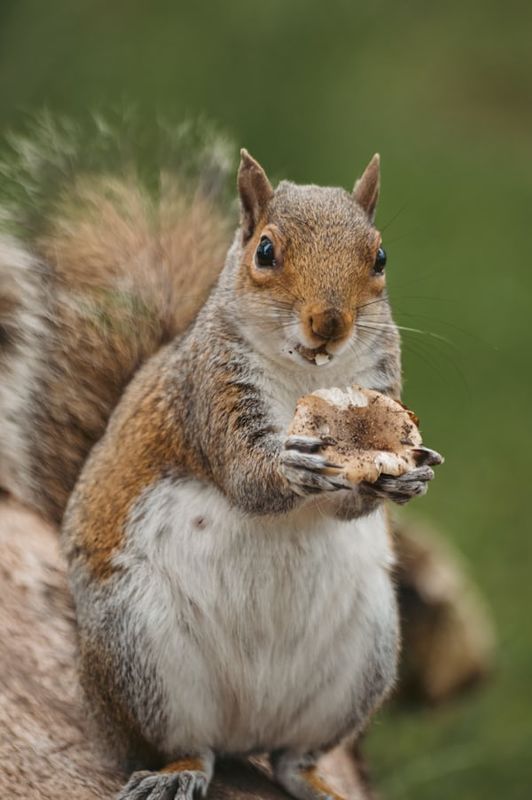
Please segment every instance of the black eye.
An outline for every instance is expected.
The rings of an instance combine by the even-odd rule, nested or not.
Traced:
[[[377,274],[381,274],[384,270],[387,260],[387,256],[385,251],[381,246],[377,252],[376,258],[374,266],[374,272]]]
[[[269,238],[265,236],[262,236],[256,251],[256,260],[257,266],[266,268],[267,267],[272,267],[276,266],[275,252],[273,244]]]

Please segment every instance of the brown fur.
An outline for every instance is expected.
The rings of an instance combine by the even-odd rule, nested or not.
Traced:
[[[161,194],[156,202],[143,191],[134,178],[119,180],[115,178],[81,179],[60,208],[53,229],[41,238],[39,250],[45,261],[51,265],[58,284],[75,292],[131,292],[148,310],[154,313],[166,339],[172,338],[184,329],[192,320],[217,276],[223,262],[227,245],[227,222],[213,203],[200,194],[193,195],[172,176],[163,176]]]
[[[143,492],[168,472],[179,478],[180,473],[212,481],[228,496],[235,472],[253,474],[258,452],[247,440],[255,434],[251,424],[266,412],[259,399],[246,396],[251,387],[241,384],[233,350],[235,333],[220,316],[226,284],[221,293],[205,310],[181,351],[176,342],[144,368],[123,398],[95,458],[90,461],[76,489],[68,525],[68,550],[72,557],[81,556],[95,579],[102,581],[113,575],[112,557],[121,549],[128,517]],[[261,167],[245,153],[239,173],[244,245],[238,261],[234,264],[236,289],[246,303],[250,297],[269,302],[286,302],[296,313],[319,308],[335,309],[344,322],[339,340],[350,334],[358,307],[383,293],[385,278],[372,270],[381,237],[351,195],[343,190],[281,184],[274,193]],[[273,511],[276,500],[290,507],[296,501],[293,493],[279,474],[269,449],[264,450],[265,468],[271,482],[268,511]],[[254,253],[261,235],[268,235],[275,244],[277,267],[263,271],[255,264]],[[128,217],[147,216],[135,191],[127,190],[120,203],[129,209]],[[86,264],[93,263],[89,247],[82,248],[82,266],[72,269],[75,281],[85,280]],[[137,247],[127,243],[134,233],[127,224],[127,239],[118,252],[133,253]],[[113,229],[121,229],[113,213],[104,208],[104,216]],[[327,259],[326,270],[315,268],[319,259]],[[98,509],[98,514],[86,514],[78,508]],[[228,290],[228,304],[234,302],[234,288]],[[115,269],[112,249],[109,261],[111,271]],[[253,418],[241,410],[253,408]],[[257,434],[263,438],[269,431],[260,429]],[[224,277],[227,282],[232,267],[225,270]],[[397,354],[395,338],[390,347]],[[320,345],[324,338],[313,334]],[[268,481],[262,477],[265,494]],[[248,471],[247,460],[255,462]]]
[[[334,792],[323,779],[320,775],[316,767],[312,767],[304,771],[303,778],[309,786],[312,792],[313,796],[322,800],[328,800],[329,797],[333,800],[345,800],[341,796]]]
[[[185,771],[201,771],[204,765],[200,758],[183,758],[167,765],[160,770],[161,772],[166,773]]]
[[[331,190],[328,210],[332,222],[325,226],[320,216],[324,213],[323,203],[317,204],[314,211],[308,203],[308,197],[301,196],[300,216],[293,210],[299,187],[290,186],[284,193],[281,185],[259,219],[257,227],[243,249],[242,267],[237,278],[237,288],[243,293],[255,293],[259,301],[263,295],[274,302],[291,304],[300,315],[313,347],[318,347],[325,340],[342,341],[349,337],[359,308],[382,294],[385,286],[385,274],[373,274],[373,264],[382,239],[363,213],[357,213],[355,204],[343,190]],[[255,251],[262,236],[267,236],[274,243],[276,267],[272,269],[261,269],[255,262]],[[331,332],[330,323],[332,315],[338,319],[338,328]],[[327,272],[316,268],[316,264],[326,260]],[[346,227],[346,218],[350,220],[351,225]]]
[[[98,515],[79,520],[73,527],[77,534],[70,546],[74,552],[85,557],[93,575],[102,581],[114,572],[111,562],[112,556],[120,549],[127,519],[133,504],[142,492],[149,487],[168,470],[175,472],[178,463],[181,470],[186,463],[197,477],[205,477],[205,471],[193,453],[185,453],[181,427],[174,417],[171,398],[167,392],[167,378],[163,352],[145,369],[143,381],[132,386],[110,424],[109,435],[113,437],[114,447],[105,450],[97,472],[89,470],[79,482],[79,491],[83,492],[91,507],[98,508]],[[98,479],[102,469],[106,475],[105,481]],[[113,492],[107,491],[111,484]],[[74,510],[72,519],[76,519]]]
[[[117,765],[106,760],[88,729],[77,678],[73,610],[64,572],[65,568],[58,551],[57,532],[28,511],[4,500],[0,505],[0,545],[3,553],[0,575],[0,794],[5,797],[33,800],[65,800],[74,796],[80,800],[94,800],[113,797],[123,779]]]
[[[33,393],[32,430],[25,432],[31,442],[31,462],[32,504],[58,523],[83,462],[94,443],[101,437],[111,412],[137,368],[163,344],[185,330],[204,301],[220,270],[227,246],[228,234],[227,221],[213,203],[200,194],[192,195],[170,179],[162,180],[163,191],[157,202],[142,193],[133,180],[102,179],[80,180],[58,211],[54,224],[38,243],[38,256],[45,265],[44,293],[34,314],[48,316],[46,335],[41,342],[40,369],[34,377]],[[6,315],[0,312],[0,324]]]
[[[12,343],[12,337],[17,335],[10,322],[17,313],[18,303],[18,299],[16,295],[10,293],[7,286],[1,285],[2,293],[0,296],[0,320],[2,321],[0,325],[0,353],[6,353]]]
[[[152,390],[145,392],[145,396],[140,398],[136,416],[144,422],[150,421],[150,427],[144,431],[144,425],[136,424],[133,415],[122,413],[122,419],[113,420],[113,427],[116,432],[115,446],[104,455],[106,480],[102,481],[89,477],[82,479],[81,485],[92,507],[98,508],[98,516],[91,516],[83,525],[75,526],[81,533],[75,539],[72,546],[77,554],[86,557],[88,565],[95,577],[106,579],[112,572],[111,557],[120,547],[124,533],[125,523],[135,498],[158,478],[165,466],[171,463],[174,437],[166,439],[156,438],[150,432],[162,429],[158,417],[157,397],[159,388],[156,384]],[[120,429],[128,421],[127,436],[121,436]],[[113,486],[113,492],[108,491],[109,484]]]

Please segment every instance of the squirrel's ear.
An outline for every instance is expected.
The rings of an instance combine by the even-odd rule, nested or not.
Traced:
[[[263,169],[258,162],[253,159],[246,150],[240,150],[241,158],[238,174],[238,187],[241,204],[241,222],[245,241],[251,237],[269,201],[273,196],[273,189]]]
[[[380,184],[380,158],[379,154],[375,154],[369,163],[362,175],[355,183],[353,191],[353,196],[355,200],[367,214],[372,223],[374,219],[379,194]]]

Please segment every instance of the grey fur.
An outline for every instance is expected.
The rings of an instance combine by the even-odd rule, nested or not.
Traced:
[[[220,280],[190,330],[152,359],[133,381],[99,445],[93,451],[70,502],[65,519],[64,536],[78,613],[85,678],[89,693],[103,710],[110,696],[112,708],[125,709],[121,714],[107,713],[107,725],[131,752],[138,739],[147,741],[162,760],[176,757],[166,739],[170,723],[165,714],[160,677],[160,655],[147,645],[148,628],[137,608],[143,601],[143,591],[127,577],[145,555],[135,555],[135,539],[148,524],[141,498],[129,524],[129,545],[116,559],[117,576],[100,584],[91,580],[82,553],[75,543],[79,528],[84,528],[84,490],[103,478],[99,472],[100,458],[129,423],[130,399],[142,396],[143,388],[155,382],[164,413],[155,417],[164,429],[152,431],[157,440],[166,428],[187,459],[154,477],[155,486],[178,487],[192,479],[217,488],[231,513],[245,514],[243,518],[279,518],[279,523],[314,494],[332,504],[332,513],[341,519],[364,517],[374,509],[378,498],[350,490],[345,480],[334,473],[334,467],[316,450],[321,440],[287,436],[273,409],[279,404],[274,388],[284,368],[257,351],[254,324],[260,331],[261,315],[255,295],[234,291],[242,260],[241,234],[237,232]],[[340,255],[359,235],[350,231],[351,215],[362,230],[366,224],[344,191],[295,186],[282,183],[270,210],[273,219],[302,227],[300,250],[312,259],[312,236],[321,237],[334,269]],[[365,673],[359,676],[340,718],[321,745],[327,747],[347,733],[360,730],[395,678],[397,647],[397,622],[392,609],[386,624],[376,633],[379,621],[373,622],[368,648],[364,655]],[[390,337],[391,316],[385,298],[379,313],[386,321],[386,336],[370,335],[346,380],[397,387],[399,372],[397,337]],[[193,650],[204,622],[199,611],[187,597],[180,600],[183,617],[175,622]],[[157,509],[159,523],[150,533],[152,543],[172,540],[173,510],[165,510],[162,492]],[[94,672],[94,662],[85,654],[112,653],[108,668]],[[339,235],[331,238],[323,219],[337,218],[338,231],[347,231],[345,243]],[[321,675],[322,691],[329,691],[337,679],[333,668]],[[355,609],[364,600],[352,586],[352,610],[345,624],[352,628]],[[312,687],[313,696],[291,710],[295,722],[319,690]],[[147,791],[166,791],[166,784],[146,776]],[[301,394],[313,379],[305,370],[301,372]],[[131,799],[136,798],[142,784],[133,783]],[[335,289],[333,273],[326,279],[332,293]],[[241,658],[247,657],[246,644],[240,640]],[[345,638],[340,630],[336,647]],[[260,739],[248,745],[261,747]],[[169,569],[164,562],[156,569]]]
[[[204,772],[188,770],[174,773],[156,773],[144,771],[135,772],[117,797],[117,800],[195,800],[199,797],[205,797],[209,781],[207,776]]]
[[[285,436],[296,400],[322,380],[353,382],[398,395],[400,384],[399,340],[385,293],[363,305],[356,294],[370,283],[372,297],[379,289],[370,273],[376,233],[365,209],[345,190],[281,183],[272,197],[262,177],[260,203],[243,204],[246,231],[237,231],[218,285],[186,334],[172,342],[141,367],[121,399],[100,442],[95,445],[74,490],[64,521],[63,538],[77,610],[83,681],[91,707],[112,745],[134,766],[158,768],[188,749],[180,737],[186,714],[192,715],[192,731],[200,740],[203,732],[184,692],[173,684],[180,661],[196,651],[210,664],[221,662],[211,706],[218,703],[225,725],[215,742],[200,741],[205,748],[230,749],[231,736],[241,736],[231,751],[255,748],[274,750],[287,742],[310,750],[328,747],[342,735],[359,732],[393,683],[396,671],[398,628],[390,576],[391,557],[382,513],[366,520],[383,494],[398,499],[417,493],[428,478],[423,470],[409,483],[378,486],[377,496],[351,491],[317,451],[316,441]],[[335,354],[330,371],[314,372],[307,364],[291,371],[277,345],[285,340],[286,309],[321,300],[334,309],[349,305],[357,320],[344,363]],[[278,302],[244,281],[246,245],[260,221],[276,226],[285,235],[286,259],[296,265],[296,279]],[[188,497],[191,505],[208,497],[204,529],[194,528],[195,542],[214,541],[214,570],[206,572],[216,589],[216,603],[204,607],[187,587],[187,571],[203,591],[206,583],[187,567],[186,554],[165,558],[187,508],[173,505],[175,498]],[[207,785],[202,774],[136,774],[121,794],[122,800],[191,800],[190,793]],[[87,437],[84,425],[96,405],[88,401],[75,421],[60,403],[50,442],[78,428],[82,439],[65,480],[74,482],[80,463],[101,433],[111,407],[122,392],[121,384],[98,410],[101,415]],[[256,689],[253,654],[264,644],[269,648],[264,664],[285,670],[283,658],[304,657],[296,686],[290,684],[281,722],[275,708],[282,681],[278,679],[260,696],[257,713],[248,714]],[[138,451],[156,465],[143,486],[130,497],[121,482],[118,444],[130,444],[139,431],[143,434]],[[94,575],[94,563],[105,549],[105,533],[84,537],[85,529],[102,524],[103,506],[112,504],[123,489],[129,512],[108,555],[107,571]],[[18,204],[9,210],[17,231],[27,223],[34,237],[51,220],[46,187],[41,186],[28,215],[16,220]],[[33,341],[19,355],[27,370],[18,383],[26,392],[25,378],[33,380],[37,343]],[[24,423],[25,442],[15,442],[21,483],[31,480],[22,474],[32,427]],[[62,185],[63,162],[69,147],[55,149],[53,197]],[[2,316],[1,356],[11,367],[16,338],[7,334]],[[48,410],[50,373],[29,389],[34,399],[43,387],[42,409]],[[315,629],[309,630],[304,610],[320,590]],[[34,446],[40,471],[62,481],[61,475]],[[244,674],[253,691],[243,700],[233,682]],[[324,607],[343,614],[333,630],[322,617]],[[32,322],[39,319],[39,307],[55,308],[31,297]],[[360,519],[353,531],[329,517]],[[34,259],[29,257],[39,291],[46,291]],[[159,462],[154,442],[172,443]],[[45,334],[59,339],[69,332],[54,329],[53,319]],[[57,370],[38,354],[39,369],[53,373]],[[103,503],[90,503],[95,486],[104,492]],[[61,501],[53,503],[53,518],[60,519],[63,508]],[[33,408],[24,396],[19,409],[29,416]],[[315,661],[306,654],[320,638]],[[169,650],[175,631],[181,649]],[[246,190],[253,195],[257,182],[246,182]],[[271,608],[286,589],[275,616]],[[344,585],[335,586],[338,574],[346,574]],[[234,575],[234,563],[243,565],[242,575]],[[279,591],[261,595],[264,584]],[[285,625],[286,614],[296,609],[296,616]],[[46,159],[28,159],[41,169]],[[16,174],[29,167],[23,157]],[[367,563],[360,557],[362,539]],[[62,369],[73,372],[68,359]],[[113,480],[106,470],[113,463]]]

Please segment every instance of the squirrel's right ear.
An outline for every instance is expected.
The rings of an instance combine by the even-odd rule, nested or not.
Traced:
[[[274,193],[265,172],[258,162],[253,159],[245,149],[240,149],[241,159],[238,174],[238,187],[241,204],[241,219],[244,241],[248,240],[252,235],[258,223]]]
[[[355,183],[353,191],[353,196],[355,200],[367,214],[372,223],[374,220],[380,187],[380,158],[379,154],[375,154],[369,163],[362,175]]]

